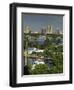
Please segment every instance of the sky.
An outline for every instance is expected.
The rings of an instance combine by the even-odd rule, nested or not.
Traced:
[[[30,26],[32,32],[36,31],[34,32],[40,32],[43,27],[45,27],[45,28],[49,25],[51,25],[53,28],[53,30],[57,30],[58,27],[59,30],[63,30],[63,15],[57,15],[45,14],[47,15],[41,14],[28,14],[30,13],[27,14],[23,13],[22,15],[22,19],[23,29],[24,31],[25,26]]]

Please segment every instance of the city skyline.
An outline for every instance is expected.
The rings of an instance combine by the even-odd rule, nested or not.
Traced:
[[[52,26],[53,28],[53,30],[58,30],[56,29],[63,30],[63,15],[54,15],[48,14],[50,15],[45,14],[47,15],[41,14],[24,14],[23,12],[22,17],[23,27],[23,31],[27,25],[28,26],[30,27],[32,32],[37,32],[35,31],[40,32],[42,28],[44,28],[48,25]]]

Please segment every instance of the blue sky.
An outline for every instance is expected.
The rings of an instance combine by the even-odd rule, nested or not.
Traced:
[[[55,29],[59,28],[59,30],[63,30],[63,16],[61,15],[52,15],[50,14],[46,15],[40,14],[42,15],[38,14],[27,14],[23,13],[22,16],[22,20],[23,24],[22,22],[23,26],[23,31],[25,27],[26,26],[30,26],[32,31],[39,31],[37,32],[42,31],[40,30],[44,27],[47,27],[47,25],[51,25],[53,28],[53,30],[57,30]]]

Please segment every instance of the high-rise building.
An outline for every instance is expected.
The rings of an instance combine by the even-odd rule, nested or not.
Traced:
[[[45,28],[46,27],[42,28],[41,33],[46,34],[52,34],[53,32],[52,26],[49,25]]]
[[[47,34],[52,34],[53,33],[52,26],[48,25],[46,31]]]
[[[25,26],[24,33],[31,33],[31,30],[29,26]]]
[[[46,28],[44,26],[41,31],[42,34],[46,34]]]

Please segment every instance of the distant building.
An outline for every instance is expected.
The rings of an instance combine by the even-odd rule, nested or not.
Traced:
[[[41,31],[42,34],[46,34],[46,28],[44,26]]]
[[[54,31],[54,34],[62,34],[61,30],[58,28]]]
[[[24,33],[31,33],[31,30],[29,26],[26,26],[24,30]]]
[[[52,34],[53,32],[52,26],[48,25],[46,30],[46,34]]]
[[[42,28],[41,33],[44,34],[52,34],[53,32],[52,26],[49,25],[45,28],[46,27]]]

